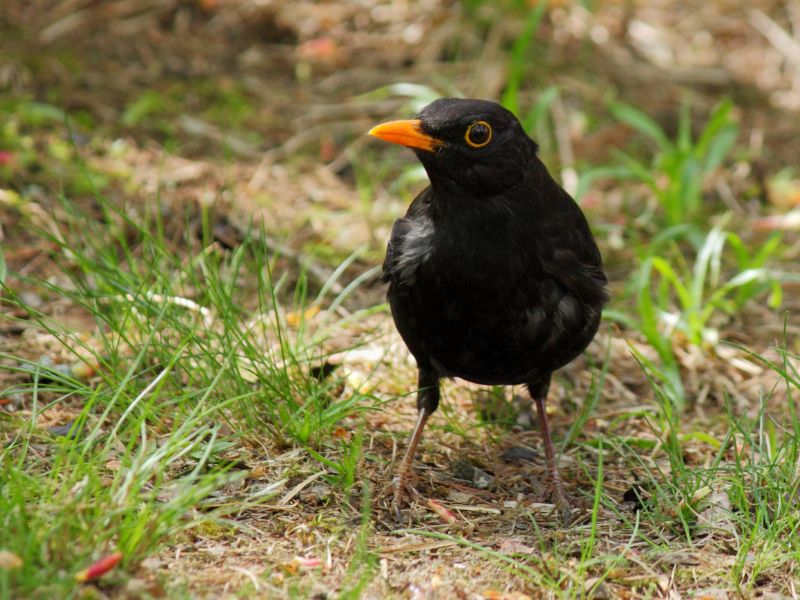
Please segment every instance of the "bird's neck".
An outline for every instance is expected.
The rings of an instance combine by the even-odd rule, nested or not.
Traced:
[[[525,206],[514,210],[508,201],[502,198],[479,198],[466,192],[458,195],[452,193],[440,194],[434,187],[431,194],[432,201],[428,213],[433,230],[437,232],[437,240],[444,245],[458,247],[462,249],[472,247],[477,237],[488,243],[501,242],[508,236],[510,230],[519,224],[520,219],[527,220],[532,216]]]
[[[467,177],[462,173],[458,177],[450,175],[423,162],[428,175],[435,200],[436,213],[444,213],[472,205],[479,210],[489,204],[500,204],[504,201],[512,203],[538,203],[540,196],[552,195],[551,187],[554,182],[539,159],[535,155],[531,157],[530,168],[520,169],[513,168],[496,176],[489,176],[476,170]]]
[[[536,195],[531,193],[531,188],[522,182],[508,186],[501,193],[487,194],[479,190],[466,189],[452,182],[443,182],[439,180],[431,180],[431,200],[428,213],[434,224],[466,226],[471,222],[479,225],[482,222],[498,223],[524,215],[528,215],[536,209]]]

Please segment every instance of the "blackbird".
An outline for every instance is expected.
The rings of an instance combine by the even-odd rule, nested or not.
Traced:
[[[414,199],[405,216],[394,223],[383,268],[394,323],[418,365],[417,422],[394,482],[393,508],[398,518],[415,452],[425,424],[440,402],[439,379],[456,377],[486,385],[525,384],[536,404],[555,503],[565,523],[570,522],[570,508],[557,467],[545,406],[552,373],[578,356],[593,339],[600,322],[602,308],[608,297],[601,256],[586,220],[577,203],[555,182],[537,155],[538,145],[527,136],[517,117],[497,103],[482,100],[443,98],[430,103],[412,120],[391,121],[374,127],[368,134],[412,149],[427,172],[431,184]]]

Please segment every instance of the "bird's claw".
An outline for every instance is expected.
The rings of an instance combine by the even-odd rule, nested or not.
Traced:
[[[407,481],[402,481],[402,477],[396,477],[394,481],[395,488],[394,495],[391,505],[391,513],[396,522],[401,523],[406,522],[405,513],[402,508],[404,497],[408,496],[415,501],[419,499],[420,495],[418,491]]]
[[[568,528],[572,521],[572,512],[570,503],[562,493],[556,492],[554,506],[555,510],[557,510],[561,519],[562,527],[566,529]]]

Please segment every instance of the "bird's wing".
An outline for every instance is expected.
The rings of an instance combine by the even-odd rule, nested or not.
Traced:
[[[553,251],[550,258],[543,267],[545,272],[562,286],[582,304],[601,305],[608,299],[606,287],[607,279],[601,264],[587,261],[581,257],[580,252],[569,248],[558,248]]]
[[[536,251],[536,263],[531,271],[541,274],[528,279],[526,299],[516,309],[525,313],[524,325],[520,330],[520,343],[531,355],[557,366],[564,364],[576,356],[592,338],[599,323],[602,306],[607,299],[607,279],[602,268],[602,260],[585,218],[569,195],[558,188],[563,196],[543,220],[537,222]]]
[[[570,292],[581,304],[602,305],[608,298],[606,287],[607,278],[602,268],[602,259],[586,219],[576,202],[559,186],[555,186],[559,201],[548,218],[540,226],[539,246],[537,250],[543,271]]]
[[[383,264],[382,280],[385,284],[391,281],[396,260],[397,253],[406,229],[405,219],[398,219],[393,225],[389,241],[387,245],[385,258]]]
[[[430,250],[433,227],[428,215],[431,203],[431,190],[429,186],[419,194],[411,204],[405,216],[394,223],[387,247],[386,256],[383,265],[383,281],[399,283],[407,282],[413,279],[414,272],[419,265],[427,256]]]

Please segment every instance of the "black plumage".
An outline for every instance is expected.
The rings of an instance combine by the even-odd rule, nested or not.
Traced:
[[[537,148],[513,114],[494,102],[446,98],[428,104],[414,120],[396,121],[377,126],[370,133],[382,139],[411,147],[426,170],[431,183],[411,204],[405,216],[394,224],[384,264],[384,273],[393,319],[419,368],[418,423],[396,480],[395,509],[399,507],[411,462],[424,425],[439,403],[439,380],[444,377],[457,377],[481,384],[525,384],[536,402],[549,465],[554,480],[555,497],[566,522],[570,511],[556,466],[544,405],[553,372],[581,354],[596,334],[607,293],[601,257],[583,213],[573,199],[553,179],[537,156]]]

